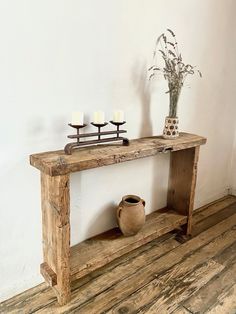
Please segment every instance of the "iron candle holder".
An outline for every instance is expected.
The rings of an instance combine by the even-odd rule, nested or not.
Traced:
[[[101,128],[107,125],[109,123],[105,122],[101,124],[92,122],[91,124],[96,127],[98,128],[98,140],[102,139],[101,138]]]
[[[69,125],[68,123],[69,126],[76,129],[77,130],[77,134],[78,138],[77,136],[77,142],[79,142],[80,130],[81,129],[87,126],[87,124],[79,125],[74,125],[70,123]]]
[[[109,124],[107,122],[100,124],[92,122],[91,124],[97,128],[99,130],[96,132],[80,134],[80,129],[83,128],[87,126],[86,124],[80,125],[75,125],[69,124],[69,126],[76,129],[77,130],[76,134],[72,135],[68,135],[68,138],[72,139],[76,139],[76,142],[69,143],[65,146],[64,150],[66,155],[71,155],[73,150],[83,146],[88,146],[109,142],[122,141],[123,145],[127,146],[129,145],[129,141],[128,139],[121,136],[119,135],[127,132],[126,130],[122,130],[121,131],[120,126],[126,123],[125,121],[121,122],[118,122],[110,121],[110,123],[116,126],[116,130],[112,131],[101,131],[101,127],[102,128]],[[85,138],[90,138],[88,137],[97,137],[97,139],[92,140],[88,140]],[[106,137],[102,138],[103,136],[107,136],[108,135],[116,135],[112,137]],[[84,139],[82,142],[81,139]]]
[[[126,121],[120,122],[111,121],[109,122],[117,127],[117,132],[121,131],[120,130],[120,126],[126,123]],[[117,137],[119,137],[119,133],[117,133]]]

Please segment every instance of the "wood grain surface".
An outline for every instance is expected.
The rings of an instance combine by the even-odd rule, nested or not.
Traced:
[[[42,195],[41,199],[42,205],[42,211],[43,245],[44,267],[41,266],[41,272],[48,284],[52,286],[59,300],[60,304],[64,304],[70,299],[70,265],[69,261],[70,255],[70,216],[69,218],[70,210],[69,179],[68,175],[52,177],[41,172],[41,191]],[[49,271],[45,272],[45,267]],[[51,273],[51,277],[47,275]]]
[[[210,313],[223,314],[236,312],[236,222],[236,197],[229,196],[205,206],[194,212],[193,221],[194,225],[193,238],[183,244],[175,240],[175,233],[165,235],[148,243],[125,255],[114,260],[105,266],[73,282],[71,302],[63,306],[59,306],[51,288],[47,288],[44,283],[0,304],[0,313],[69,313],[90,314],[119,313],[152,313],[169,314]],[[200,233],[194,231],[196,227],[201,229]]]
[[[167,204],[168,208],[176,211],[181,214],[188,216],[188,220],[185,229],[185,234],[190,235],[192,231],[192,215],[194,203],[195,191],[197,175],[197,166],[199,155],[199,145],[198,147],[188,148],[188,149],[176,151],[171,154],[169,179],[168,190]]]
[[[166,209],[154,212],[147,216],[147,220],[144,226],[140,232],[134,236],[128,237],[123,236],[118,228],[113,229],[100,235],[79,243],[71,248],[71,259],[70,257],[71,273],[74,278],[79,278],[98,268],[132,250],[151,241],[156,238],[186,223],[187,221],[187,217]]]
[[[67,155],[61,150],[30,155],[30,164],[43,172],[52,176],[62,175],[70,173],[84,170],[118,163],[145,157],[152,156],[162,152],[176,151],[198,146],[206,143],[206,138],[196,135],[185,133],[181,133],[178,139],[168,140],[164,139],[160,136],[136,139],[130,141],[130,146],[112,145],[99,145],[85,148],[81,148],[73,152],[72,155]]]

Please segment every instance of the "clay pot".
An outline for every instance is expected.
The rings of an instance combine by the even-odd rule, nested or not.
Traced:
[[[145,201],[139,197],[134,195],[127,195],[122,198],[122,199],[117,210],[117,219],[119,227],[122,232],[125,236],[129,236],[134,235],[142,228],[145,222],[145,212],[144,208],[145,204]]]
[[[178,123],[179,123],[178,117],[173,118],[167,117],[166,116],[165,122],[165,126],[163,132],[163,138],[168,139],[174,139],[178,137],[179,135]]]

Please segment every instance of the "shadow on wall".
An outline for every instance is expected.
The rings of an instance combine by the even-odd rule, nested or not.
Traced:
[[[98,215],[94,215],[87,228],[86,233],[86,238],[90,238],[92,234],[96,235],[101,233],[101,229],[105,231],[116,226],[117,226],[116,219],[116,212],[118,204],[113,203],[115,202],[111,202],[104,205],[104,207],[96,214]],[[109,228],[107,227],[110,226]]]
[[[158,154],[158,155],[154,157],[152,168],[153,168],[152,173],[152,190],[151,203],[150,205],[152,209],[156,210],[165,207],[167,204],[168,181],[169,175],[169,173],[170,153],[166,153],[168,154]]]
[[[139,136],[142,137],[146,137],[153,136],[153,128],[151,118],[151,94],[150,85],[148,80],[147,69],[146,63],[141,64],[140,62],[136,62],[133,67],[132,76],[132,81],[138,96],[139,96],[141,105],[141,124]],[[167,191],[168,177],[169,170],[165,171],[169,168],[169,156],[163,156],[157,155],[152,161],[153,165],[152,180],[152,189],[151,204],[146,204],[154,210],[158,209],[158,205],[162,207],[166,206]],[[164,181],[158,181],[164,177]]]
[[[133,67],[132,74],[132,81],[138,96],[139,96],[141,104],[141,126],[139,136],[141,137],[145,137],[152,136],[153,132],[153,130],[150,113],[151,99],[149,86],[147,78],[147,69],[146,64],[141,65],[139,64],[141,63],[137,62],[136,63]]]

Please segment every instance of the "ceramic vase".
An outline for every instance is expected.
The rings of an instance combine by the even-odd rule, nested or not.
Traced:
[[[178,137],[179,135],[179,131],[178,126],[179,122],[178,117],[172,118],[170,117],[166,117],[165,122],[165,124],[163,132],[163,138],[168,139],[174,139]]]
[[[132,195],[127,195],[122,198],[122,199],[117,210],[117,221],[120,229],[122,233],[126,236],[131,236],[137,234],[139,230],[140,231],[143,226],[145,222],[145,201],[138,196]]]

